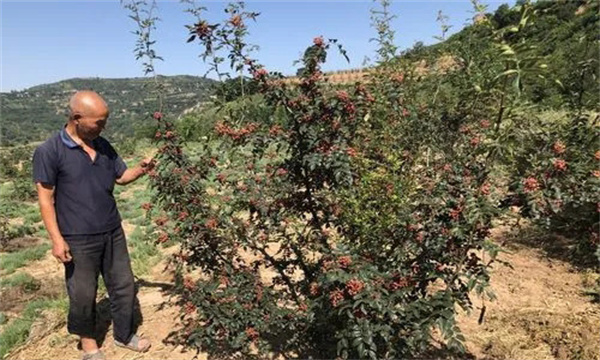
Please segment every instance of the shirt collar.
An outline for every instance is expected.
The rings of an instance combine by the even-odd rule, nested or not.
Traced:
[[[79,147],[79,146],[70,136],[67,132],[65,126],[60,132],[60,138],[63,143],[69,148],[71,149]]]

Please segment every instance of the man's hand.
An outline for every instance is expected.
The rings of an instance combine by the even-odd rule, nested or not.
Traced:
[[[53,242],[52,254],[59,262],[66,263],[71,261],[72,257],[70,252],[70,248],[66,241],[63,239],[57,239],[57,240]]]
[[[116,179],[116,183],[119,185],[126,185],[136,180],[154,168],[156,164],[156,161],[152,157],[148,157],[140,162],[136,168],[128,169],[124,172],[120,178]]]
[[[144,172],[145,173],[151,170],[155,167],[156,163],[156,161],[152,158],[154,157],[148,157],[140,162],[139,165],[143,170]]]

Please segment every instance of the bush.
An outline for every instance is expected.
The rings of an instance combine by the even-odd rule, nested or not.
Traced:
[[[594,252],[600,241],[599,227],[600,197],[598,190],[600,183],[600,145],[600,121],[596,113],[585,113],[579,114],[568,112],[555,114],[544,113],[540,116],[530,116],[515,124],[509,133],[511,154],[508,158],[510,177],[510,191],[505,201],[506,205],[519,205],[522,215],[553,232],[565,235],[579,240],[572,255],[583,264],[597,266],[597,261]]]
[[[464,340],[455,322],[457,307],[472,310],[472,295],[493,297],[486,288],[498,249],[488,238],[492,222],[497,216],[505,179],[492,178],[497,164],[506,165],[516,118],[527,106],[521,95],[530,78],[542,76],[543,64],[524,37],[535,16],[530,4],[519,5],[519,25],[496,30],[480,5],[472,33],[478,36],[457,47],[434,54],[436,62],[414,64],[408,59],[397,60],[388,24],[387,1],[383,1],[383,17],[377,20],[379,65],[372,71],[368,83],[335,88],[327,85],[320,69],[332,47],[346,54],[336,40],[317,37],[302,55],[298,86],[284,82],[280,74],[269,72],[248,54],[246,21],[258,15],[244,11],[243,4],[229,5],[227,23],[213,26],[201,18],[190,29],[190,42],[198,40],[204,48],[203,59],[212,58],[215,70],[223,60],[218,51],[226,51],[234,70],[249,70],[259,94],[224,105],[228,111],[212,110],[214,129],[208,128],[210,120],[194,124],[193,116],[183,121],[184,136],[159,110],[154,116],[157,121],[158,166],[149,173],[157,197],[145,207],[161,217],[157,218],[158,242],[179,242],[182,250],[174,256],[178,301],[182,309],[183,328],[173,333],[173,341],[216,354],[266,355],[273,352],[302,357],[389,358],[417,356],[429,347],[435,329],[439,329],[449,347],[462,350]],[[196,140],[199,134],[202,140],[194,150],[185,147],[184,140]],[[203,277],[192,277],[189,270],[202,270]],[[150,71],[154,52],[146,52]],[[190,9],[194,15],[202,14],[201,9]],[[146,26],[139,31],[147,39]],[[129,7],[139,14],[135,3]]]

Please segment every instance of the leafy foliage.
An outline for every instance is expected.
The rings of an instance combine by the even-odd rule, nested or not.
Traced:
[[[189,26],[190,42],[197,41],[204,47],[203,58],[212,62],[216,72],[224,59],[219,52],[225,51],[234,71],[247,70],[258,93],[213,108],[214,129],[195,130],[192,117],[177,124],[159,111],[154,116],[157,122],[158,167],[149,173],[157,196],[147,208],[156,218],[158,242],[179,242],[182,251],[174,255],[177,299],[182,309],[183,327],[171,335],[173,341],[218,355],[280,353],[287,356],[335,358],[396,358],[420,355],[428,347],[437,328],[449,347],[464,351],[464,339],[455,322],[457,306],[472,311],[474,296],[493,297],[489,290],[489,272],[500,249],[488,239],[493,220],[501,216],[506,193],[525,198],[523,210],[554,225],[559,218],[539,207],[559,198],[565,211],[558,214],[589,224],[589,206],[597,201],[594,191],[597,163],[591,158],[597,138],[597,114],[584,115],[585,100],[567,105],[567,125],[549,128],[531,120],[532,104],[553,105],[549,97],[532,98],[539,79],[551,79],[545,57],[531,43],[541,13],[559,10],[522,2],[513,9],[503,8],[497,17],[485,13],[485,7],[474,1],[476,16],[459,44],[452,40],[428,49],[418,48],[396,59],[385,0],[382,11],[373,11],[379,37],[379,63],[366,83],[334,88],[325,82],[321,68],[332,48],[346,53],[336,39],[315,38],[302,55],[298,86],[283,82],[281,74],[271,73],[248,55],[244,20],[256,17],[239,4],[228,6],[226,24],[210,24],[202,18],[205,8],[191,7],[198,22]],[[545,170],[552,172],[545,186],[522,177]],[[200,143],[187,148],[185,140],[196,140],[193,134],[203,134]],[[552,140],[554,155],[546,151]],[[442,20],[442,36],[448,29]]]

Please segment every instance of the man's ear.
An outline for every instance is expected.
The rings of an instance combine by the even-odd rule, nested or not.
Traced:
[[[72,113],[70,117],[71,120],[78,120],[82,118],[82,115],[78,113]]]

